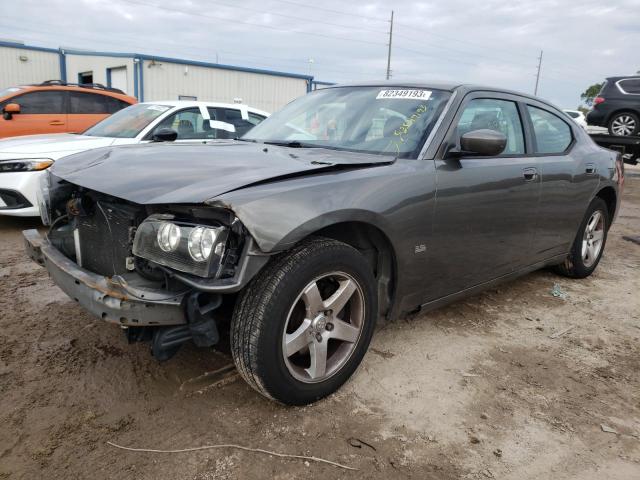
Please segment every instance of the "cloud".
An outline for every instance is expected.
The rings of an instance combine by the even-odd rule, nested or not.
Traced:
[[[582,90],[607,76],[636,72],[640,67],[636,46],[640,44],[640,0],[613,0],[604,5],[599,1],[546,0],[530,1],[477,0],[419,1],[396,0],[392,3],[373,0],[306,2],[302,0],[84,0],[76,1],[0,0],[5,6],[0,23],[4,36],[43,46],[71,46],[88,49],[135,52],[192,59],[225,63],[301,73],[311,72],[317,79],[340,82],[358,79],[382,79],[385,75],[390,9],[395,12],[392,66],[394,78],[438,79],[491,84],[531,93],[534,87],[538,55],[544,50],[539,95],[553,99],[563,107],[576,107]]]

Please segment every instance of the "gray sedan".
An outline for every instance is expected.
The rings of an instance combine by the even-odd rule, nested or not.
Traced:
[[[368,348],[377,318],[393,319],[405,313],[438,306],[540,268],[551,267],[563,275],[580,279],[592,274],[601,258],[610,226],[618,212],[624,172],[620,154],[597,147],[586,133],[559,109],[535,97],[494,88],[420,83],[373,83],[324,88],[297,99],[239,139],[195,144],[160,144],[105,148],[70,156],[55,163],[43,186],[42,211],[52,225],[46,239],[34,231],[25,231],[26,249],[64,291],[97,317],[122,327],[130,341],[149,341],[153,355],[167,361],[186,340],[210,348],[228,333],[235,365],[247,382],[261,394],[287,404],[306,404],[334,392],[353,374]]]

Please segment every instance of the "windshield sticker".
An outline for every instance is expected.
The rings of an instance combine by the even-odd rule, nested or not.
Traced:
[[[418,89],[395,89],[391,90],[381,90],[376,97],[376,99],[411,99],[428,100],[430,97],[432,92],[430,91]]]
[[[152,110],[156,111],[163,112],[167,111],[170,107],[165,106],[161,105],[151,105],[147,107],[148,110]]]
[[[422,116],[428,109],[427,104],[422,103],[418,106],[413,114],[404,121],[398,128],[394,130],[393,134],[395,138],[395,141],[389,142],[393,144],[398,155],[400,154],[400,146],[407,141],[407,136],[412,127]],[[429,94],[432,92],[428,92]]]

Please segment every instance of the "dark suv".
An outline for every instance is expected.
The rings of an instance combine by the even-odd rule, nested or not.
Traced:
[[[611,77],[606,79],[600,92],[593,102],[593,109],[587,114],[587,121],[589,125],[607,127],[611,135],[622,136],[630,136],[637,135],[640,131],[640,76],[629,76],[625,77]]]

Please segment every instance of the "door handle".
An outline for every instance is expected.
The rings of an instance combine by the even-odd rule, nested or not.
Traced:
[[[596,173],[596,169],[595,164],[591,163],[590,163],[586,165],[585,171],[588,175],[592,175]]]
[[[49,122],[49,125],[54,126],[61,126],[65,124],[63,121],[58,120],[54,120]]]
[[[538,177],[537,169],[532,167],[528,168],[523,169],[523,176],[526,182],[528,182],[535,181]]]

